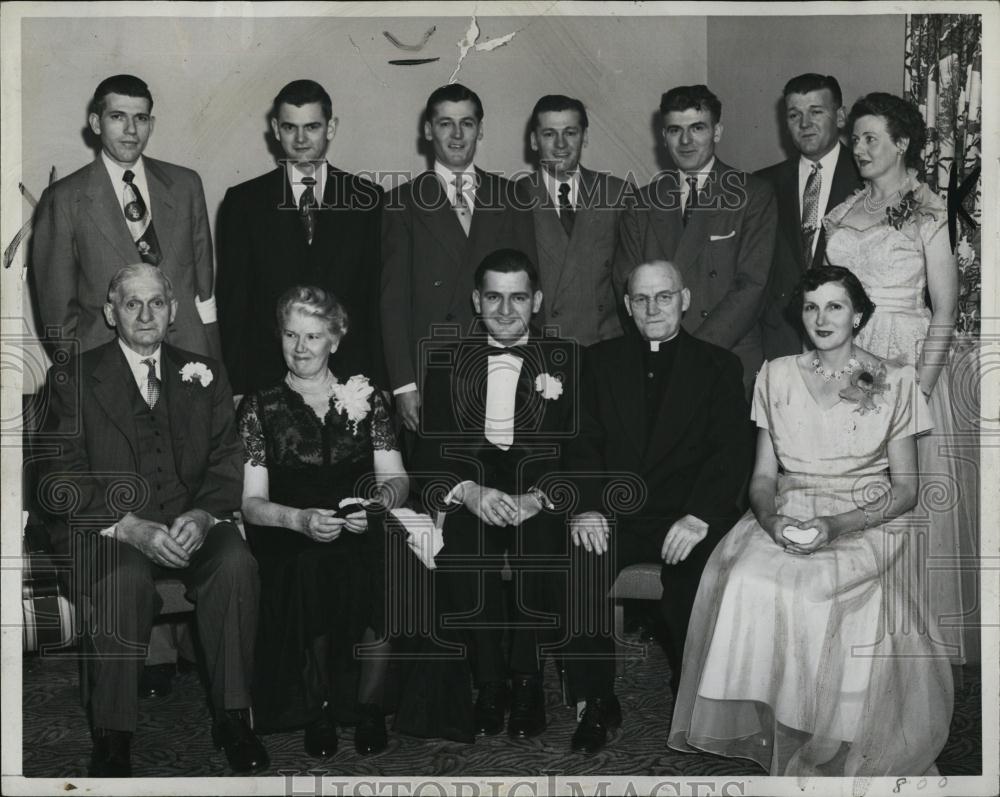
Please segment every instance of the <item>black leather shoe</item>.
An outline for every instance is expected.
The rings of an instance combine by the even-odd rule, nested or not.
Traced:
[[[250,727],[250,714],[248,710],[227,710],[217,714],[212,730],[213,743],[217,749],[223,749],[231,769],[237,773],[253,773],[267,768],[270,762],[266,749]]]
[[[508,735],[512,738],[531,738],[545,730],[547,724],[544,706],[544,695],[540,676],[537,674],[528,676],[517,676],[512,679],[512,691],[510,715],[508,721]]]
[[[176,670],[176,665],[172,663],[144,666],[139,685],[139,694],[141,698],[158,698],[168,696],[172,691],[172,680]]]
[[[608,731],[620,727],[622,720],[620,704],[617,697],[613,696],[602,698],[588,698],[583,713],[572,738],[571,749],[575,752],[581,752],[587,754],[595,754],[606,745]]]
[[[493,736],[502,732],[504,727],[504,717],[509,698],[509,690],[505,681],[493,681],[485,683],[480,687],[474,709],[474,730],[477,735]]]
[[[132,732],[95,728],[93,735],[94,743],[88,776],[97,778],[131,777],[130,745]]]
[[[333,756],[337,750],[338,740],[335,724],[324,707],[320,718],[307,725],[305,729],[304,740],[304,747],[307,754],[313,757],[324,758]]]
[[[354,744],[357,753],[362,756],[373,755],[380,753],[386,749],[388,742],[383,711],[379,706],[370,703],[357,705],[358,721],[355,732]]]

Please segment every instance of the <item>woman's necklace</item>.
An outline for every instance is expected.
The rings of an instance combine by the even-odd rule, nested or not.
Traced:
[[[836,371],[831,371],[823,367],[817,355],[814,357],[811,363],[816,374],[821,376],[827,382],[839,379],[845,375],[853,374],[856,369],[860,367],[860,362],[853,356],[850,357],[846,366]]]
[[[874,214],[880,213],[885,207],[891,204],[893,200],[901,196],[905,183],[894,191],[888,194],[882,200],[874,200],[872,194],[872,184],[868,185],[863,195],[864,207],[867,212]]]

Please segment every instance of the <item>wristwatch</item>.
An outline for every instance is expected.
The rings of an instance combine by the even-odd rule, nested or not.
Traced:
[[[536,486],[532,486],[525,492],[529,495],[533,496],[539,503],[541,507],[548,510],[552,510],[554,506],[543,491]]]

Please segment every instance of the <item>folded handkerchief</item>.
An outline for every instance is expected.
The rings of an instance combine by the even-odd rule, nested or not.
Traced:
[[[735,229],[726,234],[722,235],[718,235],[710,234],[709,238],[710,242],[714,242],[729,239],[735,236]]]
[[[436,569],[434,558],[440,551],[444,545],[442,529],[436,526],[433,520],[429,515],[417,513],[411,509],[403,508],[397,508],[389,512],[408,533],[407,544],[427,569]]]

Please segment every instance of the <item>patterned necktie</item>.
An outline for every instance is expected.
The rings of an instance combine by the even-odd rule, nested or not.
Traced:
[[[155,359],[150,358],[142,361],[142,364],[146,365],[148,370],[147,378],[146,401],[151,410],[157,403],[160,396],[160,381],[156,375]]]
[[[302,225],[306,235],[307,243],[311,245],[314,237],[316,224],[316,200],[314,188],[317,182],[315,178],[311,177],[301,177],[301,184],[306,186],[299,199],[299,214]]]
[[[455,195],[454,210],[460,222],[466,237],[470,235],[472,215],[464,190],[464,174],[455,174],[452,181],[455,188]]]
[[[818,226],[818,209],[822,178],[820,173],[822,166],[818,163],[813,163],[812,170],[808,176],[803,194],[801,235],[804,260],[807,266],[811,265],[812,260],[814,236]]]
[[[561,183],[558,192],[559,196],[560,218],[562,225],[566,232],[567,236],[571,236],[573,229],[575,218],[575,210],[570,199],[570,187],[569,183]]]
[[[692,209],[698,204],[698,195],[697,178],[694,176],[687,176],[686,181],[688,188],[687,197],[682,215],[682,224],[686,227],[690,220]]]
[[[158,241],[150,214],[138,186],[134,184],[134,171],[126,170],[123,175],[124,189],[123,187],[124,211],[126,222],[141,259],[145,263],[156,266],[160,264],[161,257]]]

